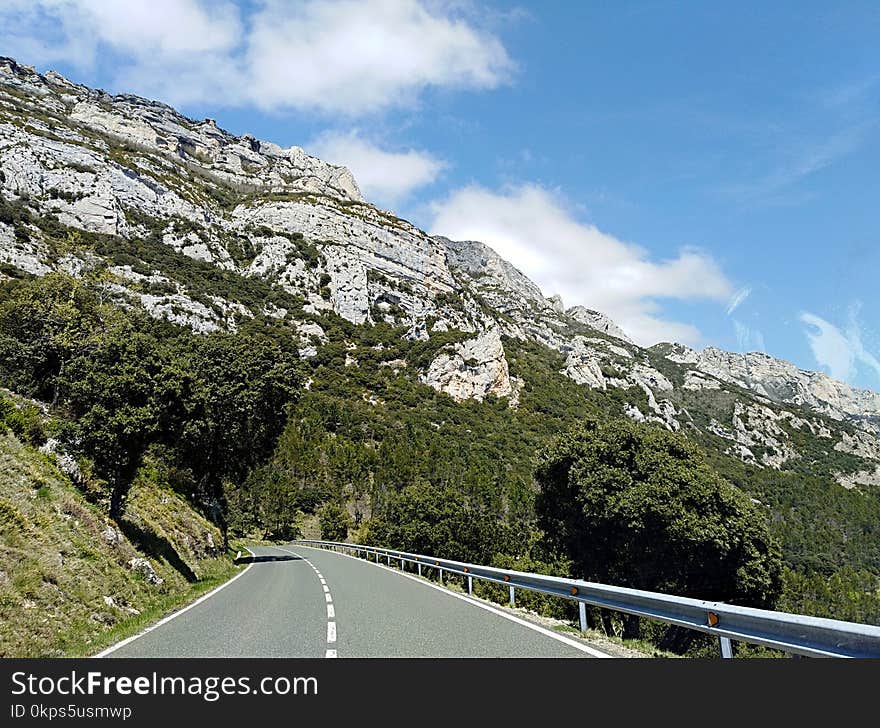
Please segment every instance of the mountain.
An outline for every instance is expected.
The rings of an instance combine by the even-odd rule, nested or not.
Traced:
[[[563,375],[593,390],[627,392],[620,414],[690,432],[709,446],[759,468],[807,468],[849,487],[880,485],[880,394],[861,390],[762,354],[733,354],[710,347],[699,353],[675,343],[639,348],[604,314],[578,306],[566,309],[559,297],[547,298],[533,282],[483,243],[430,236],[405,220],[365,202],[350,171],[310,156],[297,146],[286,150],[248,135],[233,136],[209,119],[195,121],[160,103],[128,95],[110,95],[2,58],[0,62],[0,188],[5,199],[0,226],[0,261],[8,275],[42,275],[57,269],[79,276],[103,269],[103,291],[123,305],[141,305],[153,315],[201,332],[234,328],[256,315],[289,321],[299,333],[301,356],[314,358],[328,339],[319,317],[333,313],[358,326],[382,323],[401,328],[407,340],[445,342],[417,373],[419,380],[459,401],[501,396],[516,408],[526,377],[511,376],[505,341],[532,342],[564,356]],[[208,285],[210,267],[232,280],[254,280],[266,296],[240,295],[233,284]]]
[[[551,297],[483,242],[434,237],[364,199],[351,173],[304,152],[224,131],[212,120],[191,120],[166,105],[129,95],[111,95],[0,57],[0,387],[0,459],[9,478],[0,478],[0,588],[14,587],[1,606],[0,653],[69,654],[106,641],[134,609],[139,618],[186,598],[232,569],[216,541],[229,535],[284,539],[305,531],[368,539],[395,524],[416,534],[444,534],[462,543],[421,543],[423,552],[465,547],[457,556],[565,574],[537,526],[534,455],[561,433],[584,421],[637,420],[680,433],[700,446],[710,467],[749,497],[781,547],[785,568],[779,609],[877,623],[880,618],[880,396],[759,353],[739,354],[667,343],[640,348],[604,313]],[[79,646],[44,626],[43,611],[56,623],[73,618]],[[435,528],[418,520],[426,512],[460,525]],[[68,594],[83,573],[95,588]],[[135,571],[150,566],[162,584]]]

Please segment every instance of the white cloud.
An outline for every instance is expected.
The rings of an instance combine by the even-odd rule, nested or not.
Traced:
[[[309,152],[329,162],[347,166],[353,173],[361,190],[370,201],[383,206],[392,206],[403,200],[414,190],[432,183],[446,166],[446,163],[425,152],[411,149],[403,151],[391,151],[385,150],[363,138],[358,130],[345,133],[329,132],[323,134],[306,146]]]
[[[800,315],[800,320],[808,326],[805,332],[816,362],[822,367],[835,379],[846,382],[851,382],[857,374],[858,365],[868,366],[880,378],[880,360],[866,349],[862,341],[861,328],[858,321],[858,303],[850,309],[847,327],[844,331],[826,320],[812,313],[804,312]]]
[[[739,352],[766,352],[765,340],[762,332],[758,329],[749,326],[735,319],[733,322],[737,340],[737,347]]]
[[[97,50],[102,46],[125,53],[135,63],[158,57],[172,61],[184,56],[226,51],[237,43],[242,31],[238,10],[232,2],[203,3],[199,0],[133,0],[123,3],[106,2],[102,0],[7,0],[0,11],[4,27],[4,52],[28,54],[18,60],[27,63],[50,63],[64,60],[78,66],[94,64]]]
[[[433,205],[432,233],[460,240],[479,240],[489,245],[539,284],[546,294],[561,294],[567,306],[580,304],[606,312],[637,342],[648,345],[664,340],[696,345],[701,335],[693,326],[661,318],[658,299],[694,300],[699,299],[726,300],[732,292],[731,285],[712,259],[698,251],[686,249],[673,259],[656,262],[641,248],[621,241],[591,225],[580,222],[560,203],[558,194],[537,185],[526,184],[495,192],[475,185],[460,189],[445,200]]]
[[[265,0],[254,5],[202,0],[128,0],[117,3],[100,0],[6,0],[0,10],[5,53],[17,56],[20,62],[44,65],[64,61],[78,67],[94,68],[101,59],[115,86],[180,104],[219,100],[230,105],[256,105],[266,109],[301,109],[356,115],[413,103],[426,88],[486,89],[506,82],[514,65],[499,39],[476,26],[456,4],[407,0]]]
[[[266,3],[264,10],[254,17],[247,56],[248,74],[254,81],[253,100],[269,106],[315,107],[328,111],[365,112],[411,100],[418,91],[427,87],[492,88],[500,84],[511,67],[510,59],[498,39],[480,31],[461,18],[441,13],[436,2],[430,8],[415,0],[318,0],[296,3],[274,1]]]
[[[726,313],[729,316],[749,297],[752,292],[752,287],[742,287],[732,297],[727,306]]]

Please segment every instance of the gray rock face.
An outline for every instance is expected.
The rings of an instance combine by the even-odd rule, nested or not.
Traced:
[[[469,399],[483,400],[486,396],[509,397],[514,391],[508,370],[508,366],[498,329],[492,329],[476,337],[454,345],[451,350],[442,352],[431,363],[423,379],[426,384],[451,396],[458,401]]]
[[[706,375],[701,372],[693,370],[688,370],[685,375],[685,380],[683,386],[685,389],[698,391],[707,389],[716,390],[721,389],[721,382],[714,378]]]
[[[75,483],[81,483],[82,479],[82,474],[76,459],[62,449],[60,441],[54,438],[49,438],[38,450],[45,454],[53,455],[59,470],[70,478]]]
[[[862,470],[851,474],[843,473],[838,473],[836,478],[838,483],[844,487],[850,489],[864,486],[871,487],[875,487],[880,486],[880,464],[872,469]]]
[[[575,306],[567,310],[569,316],[579,322],[587,325],[597,330],[631,344],[632,341],[619,326],[618,326],[607,316],[603,313],[580,306]]]
[[[504,341],[536,342],[560,353],[560,374],[595,390],[632,390],[614,404],[621,414],[676,430],[696,428],[725,439],[730,454],[762,467],[784,467],[801,456],[793,442],[808,433],[822,446],[864,460],[865,468],[838,481],[857,488],[869,482],[880,459],[880,394],[860,390],[761,354],[732,354],[711,348],[698,352],[675,343],[641,350],[607,315],[578,305],[566,310],[559,296],[546,297],[538,286],[484,243],[431,236],[402,220],[365,202],[350,172],[291,148],[225,132],[212,120],[191,120],[163,104],[129,95],[113,96],[0,58],[0,190],[4,198],[26,208],[36,220],[53,216],[83,238],[90,232],[111,235],[124,247],[128,241],[146,241],[223,271],[263,280],[303,298],[302,315],[333,312],[356,324],[390,323],[412,340],[426,341],[438,332],[461,331],[469,338],[440,351],[424,371],[406,373],[459,400],[499,396],[516,406],[525,382],[510,376]],[[152,315],[203,333],[235,327],[260,313],[280,319],[301,315],[299,306],[287,310],[268,300],[248,306],[209,294],[171,273],[111,264],[85,246],[64,250],[37,225],[0,222],[0,264],[40,276],[60,269],[78,277],[103,268],[110,274],[102,292],[121,305],[141,306]],[[293,320],[300,356],[314,357],[328,339],[319,325]],[[411,369],[403,360],[387,363],[396,373]],[[710,409],[689,411],[701,402],[715,403]],[[356,355],[348,355],[349,367],[359,367]],[[376,407],[380,398],[364,395]]]
[[[122,543],[123,537],[121,533],[108,524],[101,533],[101,537],[112,546],[116,546]]]
[[[844,383],[833,380],[824,373],[805,371],[788,362],[774,358],[762,353],[737,354],[710,347],[699,353],[678,346],[676,352],[667,356],[670,360],[695,365],[698,370],[722,381],[731,383],[753,391],[773,402],[804,406],[838,420],[857,418],[870,427],[869,418],[880,417],[880,393],[856,389]]]
[[[157,586],[162,584],[164,580],[158,576],[152,564],[146,559],[141,557],[131,559],[128,563],[128,568],[142,575],[149,583]]]
[[[835,450],[856,455],[865,459],[880,461],[880,437],[864,431],[860,431],[856,430],[852,435],[846,432],[842,432],[840,441],[835,444]],[[826,436],[831,437],[830,430]]]
[[[0,263],[5,263],[28,273],[36,275],[44,275],[53,270],[43,262],[47,256],[44,246],[34,241],[21,241],[16,238],[13,227],[0,222]]]

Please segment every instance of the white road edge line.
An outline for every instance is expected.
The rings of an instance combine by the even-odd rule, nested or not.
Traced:
[[[121,641],[93,656],[95,659],[105,657],[124,646],[145,635],[176,618],[210,598],[246,574],[254,564],[253,560],[245,569],[198,599],[190,604],[150,625],[140,632]],[[252,557],[257,557],[249,548],[245,547]]]
[[[328,621],[327,626],[327,643],[335,643],[337,638],[336,627],[336,621]]]
[[[302,545],[297,548],[310,548],[314,550],[332,553],[356,560],[360,562],[381,568],[398,575],[437,590],[521,625],[597,658],[612,658],[613,656],[583,644],[516,616],[512,615],[492,606],[470,598],[415,576],[387,566],[355,557],[348,554]]]
[[[326,593],[325,594],[325,599],[327,603],[331,603],[332,601],[332,597],[330,593],[328,592]]]
[[[327,607],[327,615],[328,619],[335,619],[335,609],[333,604],[328,602]]]
[[[327,649],[326,651],[325,658],[337,658],[337,650],[333,649]]]

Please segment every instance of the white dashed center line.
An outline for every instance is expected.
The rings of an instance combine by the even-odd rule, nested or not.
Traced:
[[[324,577],[321,573],[309,560],[294,552],[286,549],[280,549],[303,559],[311,567],[321,583],[327,608],[327,634],[326,641],[328,645],[325,654],[325,658],[337,658],[338,656],[335,644],[337,641],[337,627],[335,619],[335,608],[333,604],[332,595]]]

